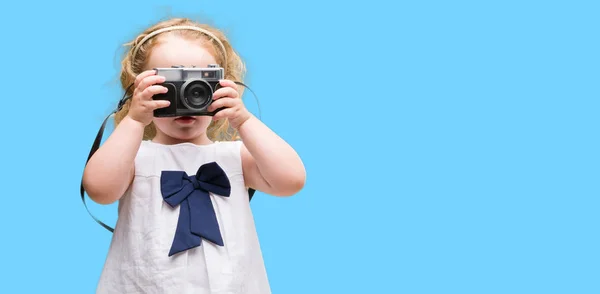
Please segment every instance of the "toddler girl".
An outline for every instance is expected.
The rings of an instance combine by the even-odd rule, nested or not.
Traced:
[[[177,18],[161,22],[149,28],[131,42],[129,50],[122,62],[121,84],[131,98],[116,115],[116,127],[110,136],[89,160],[84,171],[83,184],[90,198],[101,205],[118,201],[118,219],[106,261],[98,284],[97,293],[196,293],[269,294],[270,289],[249,202],[248,188],[277,196],[289,196],[298,192],[305,183],[305,170],[297,152],[248,111],[241,100],[241,91],[234,82],[242,82],[245,66],[224,35],[216,29],[184,19]],[[155,117],[152,111],[170,106],[167,100],[153,100],[152,96],[167,93],[167,88],[159,84],[166,80],[153,69],[173,66],[204,67],[215,63],[225,69],[225,79],[221,80],[208,111],[222,109],[213,116]]]

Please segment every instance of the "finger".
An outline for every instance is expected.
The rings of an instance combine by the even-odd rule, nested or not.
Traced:
[[[219,99],[223,97],[238,98],[239,96],[239,94],[236,89],[229,87],[223,87],[225,88],[220,88],[213,93],[213,100]]]
[[[151,100],[154,95],[167,93],[168,89],[168,88],[158,85],[152,85],[147,88],[140,93],[139,98],[141,100]]]
[[[153,100],[151,101],[145,101],[144,103],[144,107],[149,110],[153,110],[161,108],[167,107],[170,105],[170,101],[166,100]]]
[[[232,98],[223,98],[213,102],[208,108],[207,110],[212,112],[213,111],[220,108],[224,107],[229,108],[235,107],[235,106],[240,104],[242,102],[238,99]]]
[[[233,115],[237,110],[234,108],[225,108],[227,109],[223,109],[218,112],[213,116],[213,120],[220,120],[228,117],[232,117]]]
[[[152,75],[156,75],[156,70],[147,70],[137,75],[134,82],[134,88],[137,88],[140,82],[145,78]]]
[[[219,84],[223,87],[230,87],[236,90],[237,91],[239,86],[232,81],[227,79],[223,79],[219,81]]]
[[[141,81],[136,89],[141,92],[142,91],[149,87],[149,86],[164,82],[165,81],[165,77],[163,76],[154,75],[146,77],[145,78],[141,80]]]

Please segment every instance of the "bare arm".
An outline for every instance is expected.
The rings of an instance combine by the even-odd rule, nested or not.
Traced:
[[[102,204],[109,204],[119,200],[128,188],[132,181],[135,173],[134,161],[142,141],[145,126],[149,125],[153,118],[153,110],[169,106],[169,101],[153,101],[152,96],[161,93],[166,93],[167,88],[154,84],[164,82],[164,77],[157,76],[155,70],[147,70],[137,76],[134,84],[135,86],[128,114],[117,126],[111,135],[90,159],[84,170],[83,185],[92,201]]]
[[[225,109],[218,111],[212,119],[217,120],[227,118],[231,126],[238,130],[244,144],[241,149],[242,165],[245,183],[249,187],[276,196],[292,196],[302,189],[305,183],[306,173],[301,159],[292,147],[254,116],[244,107],[235,83],[229,80],[221,80],[220,83],[223,87],[215,91],[213,95],[214,102],[210,106],[208,110],[213,111],[224,107]]]
[[[143,137],[144,125],[126,116],[118,125],[110,136],[91,158],[85,168],[83,178],[83,184],[90,198],[94,201],[100,204],[109,204],[118,200],[125,192],[133,179],[134,173],[134,161]]]
[[[295,194],[301,190],[305,184],[306,174],[302,161],[296,151],[281,138],[253,115],[238,128],[241,137],[244,144],[241,151],[244,178],[248,186],[257,190],[276,196],[290,196]]]

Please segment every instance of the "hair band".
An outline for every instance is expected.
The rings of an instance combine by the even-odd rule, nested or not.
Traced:
[[[218,43],[221,48],[222,52],[224,56],[224,64],[223,68],[227,69],[227,55],[225,47],[221,41],[212,33],[205,29],[194,26],[172,26],[156,30],[145,36],[136,46],[133,51],[131,59],[134,60],[135,56],[136,56],[140,46],[144,43],[149,39],[161,33],[174,30],[192,30],[200,32],[210,37]]]

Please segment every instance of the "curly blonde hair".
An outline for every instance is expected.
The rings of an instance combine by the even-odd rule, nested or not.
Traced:
[[[219,30],[206,24],[198,23],[188,18],[173,18],[167,20],[161,21],[148,28],[140,34],[132,41],[125,44],[127,50],[121,62],[120,80],[123,90],[127,92],[126,95],[132,96],[134,88],[129,86],[134,83],[136,76],[144,70],[146,63],[151,51],[156,44],[161,35],[172,34],[192,40],[200,40],[204,41],[207,48],[214,56],[219,65],[224,66],[225,74],[225,78],[237,82],[242,82],[246,71],[244,64],[237,52],[235,52],[226,36]],[[211,140],[222,141],[229,141],[239,139],[237,132],[229,126],[227,119],[220,120],[211,122],[207,130],[207,135]],[[154,31],[173,26],[194,26],[208,31],[218,38],[218,41],[211,37],[199,31],[187,29],[166,31],[155,36],[140,44],[143,39]],[[127,115],[131,100],[129,99],[124,105],[122,109],[115,114],[115,124],[118,124]],[[151,140],[156,134],[156,128],[152,122],[144,129],[144,140]],[[243,88],[238,90],[241,96],[243,92]],[[221,45],[223,45],[225,52],[223,52]]]

